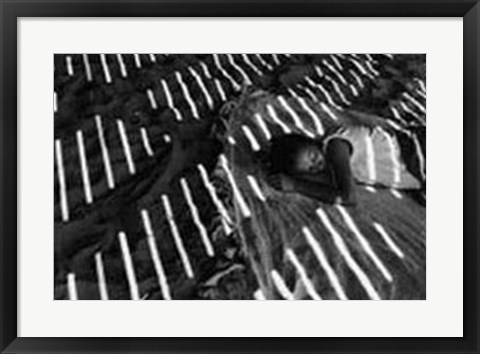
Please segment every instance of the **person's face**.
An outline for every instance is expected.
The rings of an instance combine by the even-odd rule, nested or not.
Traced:
[[[295,162],[295,173],[317,173],[323,170],[325,166],[325,160],[323,154],[321,150],[317,145],[313,144],[309,144],[304,146],[298,151]]]

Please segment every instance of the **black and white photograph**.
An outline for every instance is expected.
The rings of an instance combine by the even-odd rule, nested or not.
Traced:
[[[426,54],[332,53],[321,54],[237,53],[179,54],[81,53],[54,55],[54,86],[53,101],[54,129],[54,300],[426,300]]]

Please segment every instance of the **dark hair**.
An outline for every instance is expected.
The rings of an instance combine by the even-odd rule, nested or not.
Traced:
[[[270,160],[272,169],[274,172],[291,173],[294,168],[298,152],[304,147],[312,144],[316,144],[316,141],[299,135],[292,134],[272,139],[270,149]]]

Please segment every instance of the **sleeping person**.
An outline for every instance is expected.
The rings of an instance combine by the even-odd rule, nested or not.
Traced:
[[[399,139],[396,135],[379,128],[363,127],[339,127],[319,139],[313,139],[293,134],[280,137],[272,140],[270,148],[270,162],[272,174],[269,179],[273,186],[285,192],[298,193],[327,203],[349,205],[355,205],[357,200],[356,195],[356,186],[360,185],[377,189],[402,190],[408,193],[415,193],[424,190],[425,172],[422,172],[422,163],[415,169],[416,164],[405,164],[413,157],[423,163],[422,154],[414,138],[411,134],[405,137],[408,144]],[[411,149],[405,149],[411,145]]]
[[[273,173],[270,177],[270,181],[278,188],[286,192],[298,193],[327,203],[347,205],[356,205],[355,183],[350,162],[353,151],[352,143],[342,137],[332,136],[323,141],[313,140],[297,135],[289,135],[273,141],[271,147],[271,164]]]

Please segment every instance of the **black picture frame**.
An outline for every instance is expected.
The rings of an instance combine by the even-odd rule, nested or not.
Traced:
[[[477,0],[326,0],[254,0],[137,0],[107,1],[71,0],[66,1],[50,0],[28,0],[24,1],[0,0],[1,22],[1,91],[0,142],[1,146],[0,195],[1,208],[0,225],[0,287],[1,291],[0,326],[0,343],[1,353],[107,353],[132,353],[136,352],[181,353],[308,353],[371,352],[382,353],[404,352],[413,353],[479,353],[479,280],[478,205],[479,135],[478,131],[479,107],[479,28],[480,6]],[[463,139],[464,189],[463,193],[464,213],[464,336],[460,338],[182,338],[35,338],[17,337],[17,117],[17,20],[21,17],[165,17],[178,16],[195,17],[199,16],[300,17],[324,16],[441,17],[463,17],[463,88],[464,96]],[[443,319],[438,313],[438,321]]]

